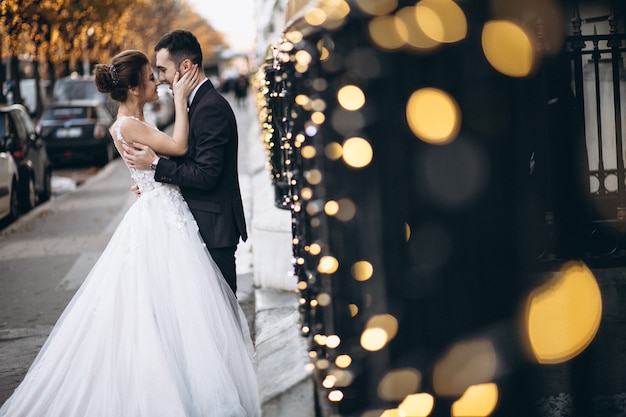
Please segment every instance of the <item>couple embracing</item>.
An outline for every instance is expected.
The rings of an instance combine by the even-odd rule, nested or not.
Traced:
[[[101,256],[59,319],[21,384],[0,409],[0,417],[26,416],[69,417],[258,417],[260,413],[254,349],[245,318],[236,298],[235,251],[240,238],[245,241],[247,236],[237,172],[238,135],[235,117],[230,106],[201,71],[202,53],[197,39],[188,31],[177,30],[164,35],[155,46],[158,80],[154,75],[148,57],[140,51],[125,51],[115,56],[110,63],[96,66],[96,86],[120,103],[117,118],[111,129],[113,140],[129,169],[135,184],[132,189],[139,197],[127,212]],[[167,82],[173,90],[176,110],[173,133],[170,137],[144,121],[143,104],[158,99],[157,84]]]

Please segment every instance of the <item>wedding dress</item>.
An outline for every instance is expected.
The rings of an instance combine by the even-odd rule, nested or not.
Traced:
[[[260,412],[253,346],[243,312],[201,239],[195,221],[177,187],[153,181],[153,172],[130,169],[132,178],[140,187],[141,195],[128,211],[99,259],[59,319],[21,384],[0,410],[0,417],[258,417]],[[122,141],[120,126],[126,118],[119,118],[112,128],[116,139]]]

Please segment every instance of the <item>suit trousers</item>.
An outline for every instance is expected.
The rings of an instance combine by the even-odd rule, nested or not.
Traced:
[[[236,279],[237,277],[236,272],[235,253],[237,245],[229,247],[213,248],[208,248],[210,254],[222,273],[226,281],[236,296],[237,284]]]

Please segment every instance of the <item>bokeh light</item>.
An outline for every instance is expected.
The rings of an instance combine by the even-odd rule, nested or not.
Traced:
[[[326,274],[332,274],[338,270],[339,264],[338,260],[335,257],[327,255],[321,257],[318,265],[318,272]]]
[[[285,34],[285,38],[294,44],[299,42],[303,40],[303,36],[302,32],[295,30],[294,31],[290,31]]]
[[[329,335],[327,338],[326,342],[326,346],[329,348],[334,349],[338,347],[341,344],[341,340],[339,336],[335,335]]]
[[[310,102],[310,98],[307,96],[303,94],[299,94],[294,98],[295,103],[301,106],[306,109],[308,108]]]
[[[498,401],[498,389],[496,384],[491,383],[483,384],[470,386],[461,397],[453,403],[451,413],[452,417],[486,417],[491,415],[495,409]]]
[[[313,195],[313,191],[312,189],[308,187],[303,187],[300,193],[301,197],[305,200],[309,200],[311,199]]]
[[[459,107],[455,100],[445,92],[441,90],[433,88],[424,88],[416,91],[410,97],[406,107],[406,115],[409,126],[412,132],[419,138],[425,142],[439,145],[448,143],[454,139],[460,130],[461,122],[461,116]]]
[[[310,216],[314,216],[320,213],[323,209],[322,202],[318,200],[314,201],[312,201],[306,204],[305,209],[306,207],[306,211]]]
[[[324,211],[327,215],[332,216],[336,215],[339,210],[339,205],[336,201],[332,200],[329,200],[324,206]]]
[[[584,263],[572,261],[564,265],[554,277],[529,295],[525,310],[526,332],[532,354],[539,363],[551,364],[564,362],[574,357],[584,350],[591,342],[599,329],[602,313],[602,298],[599,286],[592,272]]]
[[[358,110],[364,106],[365,102],[365,95],[362,90],[358,87],[354,85],[347,85],[339,89],[337,96],[339,104],[345,109],[350,111],[354,111]]]
[[[325,0],[321,5],[327,16],[327,18],[323,25],[325,29],[335,30],[339,28],[344,22],[346,17],[350,12],[350,7],[346,0]]]
[[[422,27],[418,22],[417,17],[416,7],[412,6],[406,6],[396,12],[396,20],[395,21],[397,34],[402,38],[403,44],[415,49],[423,51],[426,50],[430,50],[440,45],[440,42],[427,35],[424,31]]]
[[[343,151],[342,145],[336,142],[331,142],[325,146],[324,153],[327,158],[334,161],[339,159],[342,157]]]
[[[309,25],[314,26],[321,26],[327,20],[327,15],[325,11],[319,7],[315,7],[308,10],[304,15],[304,19]]]
[[[500,0],[491,0],[490,3],[494,16],[505,17],[511,17],[524,16],[525,30],[531,30],[540,43],[537,48],[543,54],[555,54],[561,51],[564,38],[566,31],[563,30],[568,13],[564,11],[557,1],[553,0],[530,0],[522,1]]]
[[[380,314],[372,317],[367,322],[366,327],[361,336],[361,345],[365,350],[372,351],[377,351],[383,348],[390,340],[394,338],[398,330],[398,322],[396,318],[389,314]]]
[[[367,261],[358,261],[353,264],[351,268],[351,273],[355,280],[360,281],[364,281],[368,280],[372,277],[373,273],[373,267],[371,263]]]
[[[315,169],[310,170],[305,172],[305,177],[309,184],[315,185],[320,183],[322,179],[322,172],[316,169]]]
[[[420,0],[415,7],[416,19],[423,33],[434,41],[444,43],[451,43],[461,41],[466,37],[467,31],[467,20],[463,11],[453,0]]]
[[[356,207],[353,201],[346,198],[342,198],[337,201],[339,205],[339,210],[335,216],[338,220],[345,222],[349,221],[353,219],[356,213]]]
[[[405,40],[408,36],[406,27],[400,19],[394,16],[381,16],[373,19],[369,22],[368,29],[369,35],[373,43],[380,48],[386,50],[395,50],[400,48],[405,44]]]
[[[322,249],[320,244],[316,243],[312,243],[308,248],[310,254],[315,255],[316,255],[320,254]]]
[[[359,312],[359,308],[357,305],[353,304],[349,304],[348,307],[351,317],[355,317]]]
[[[336,382],[336,378],[334,375],[330,375],[330,374],[325,377],[321,384],[323,387],[329,389],[334,387]]]
[[[366,139],[358,137],[353,137],[346,140],[343,145],[343,159],[346,164],[354,168],[362,168],[368,165],[372,161],[373,153],[372,147]]]
[[[327,306],[331,303],[332,299],[329,293],[323,292],[318,295],[316,299],[317,299],[319,305],[322,306]]]
[[[304,147],[301,150],[301,154],[303,158],[308,159],[315,157],[316,153],[316,149],[312,146],[309,145]]]
[[[418,391],[420,387],[422,379],[421,373],[417,370],[413,368],[404,368],[402,369],[396,369],[389,372],[382,378],[378,385],[377,391],[380,398],[387,401],[399,401],[405,398],[405,397]]]
[[[437,394],[443,396],[459,396],[463,394],[469,386],[491,382],[496,375],[497,361],[497,357],[495,349],[491,341],[484,339],[476,339],[457,343],[450,348],[440,360],[436,363],[433,373],[433,382],[434,388]]]
[[[338,402],[342,400],[344,396],[343,392],[339,390],[332,390],[328,395],[329,400],[332,402]]]
[[[333,369],[329,371],[329,375],[332,375],[334,378],[334,387],[347,387],[351,385],[354,379],[354,376],[352,372],[347,370],[341,369]]]
[[[493,68],[505,75],[513,77],[526,77],[532,72],[535,66],[535,47],[529,35],[519,26],[511,21],[501,20],[488,21],[483,27],[482,36],[482,47],[486,58]]]
[[[430,415],[434,406],[434,397],[427,393],[418,393],[416,394],[412,394],[408,396],[402,401],[398,407],[400,417],[401,416],[422,417],[426,417]]]
[[[388,14],[392,12],[397,8],[398,4],[398,0],[356,0],[357,6],[363,11],[368,14],[378,16]]]
[[[325,117],[324,113],[318,111],[311,114],[311,121],[316,124],[319,125],[320,125],[325,122]]]
[[[383,329],[377,328],[369,328],[364,330],[361,336],[360,341],[361,345],[365,350],[370,351],[377,351],[382,349],[386,345],[389,340],[388,335]]]
[[[389,314],[379,314],[375,315],[368,320],[366,327],[369,328],[380,328],[384,330],[388,335],[390,339],[394,338],[397,333],[398,329],[398,323],[397,319],[393,316]]]
[[[352,362],[352,358],[348,355],[347,354],[343,354],[338,356],[335,360],[335,363],[337,367],[342,368],[346,368],[350,366]]]

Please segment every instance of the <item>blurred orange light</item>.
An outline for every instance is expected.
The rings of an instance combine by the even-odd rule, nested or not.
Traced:
[[[584,350],[591,342],[599,329],[602,315],[602,298],[599,286],[593,274],[583,262],[571,262],[564,265],[554,278],[530,294],[526,307],[525,315],[526,321],[526,332],[532,353],[538,362],[550,364],[564,362],[574,357]]]
[[[505,75],[513,77],[527,77],[535,67],[535,47],[529,35],[519,26],[512,22],[504,20],[489,21],[484,25],[482,35],[482,47],[486,58],[493,68]]]

